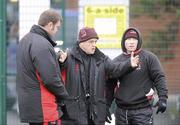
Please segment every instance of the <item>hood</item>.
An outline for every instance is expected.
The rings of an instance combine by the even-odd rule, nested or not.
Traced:
[[[140,33],[136,28],[130,27],[132,28],[128,28],[124,33],[121,41],[121,47],[123,52],[127,53],[127,51],[125,47],[125,36],[129,30],[132,30],[136,32],[138,36],[138,44],[136,50],[136,51],[140,50],[142,45],[142,41]]]

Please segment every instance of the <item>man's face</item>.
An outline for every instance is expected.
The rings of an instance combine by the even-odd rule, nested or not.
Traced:
[[[95,38],[91,39],[90,39],[84,42],[81,42],[79,45],[82,50],[87,54],[94,54],[96,47],[96,45],[97,39]]]
[[[54,36],[60,29],[61,24],[59,20],[56,24],[54,24],[51,22],[50,21],[49,28],[49,34],[52,36]]]
[[[125,47],[127,51],[127,53],[130,53],[136,50],[138,42],[138,40],[134,38],[129,38],[125,40]]]

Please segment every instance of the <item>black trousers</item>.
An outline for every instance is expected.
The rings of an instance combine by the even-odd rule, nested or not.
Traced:
[[[87,124],[81,124],[74,121],[74,122],[70,120],[61,120],[61,125],[105,125],[105,122],[97,123],[95,123],[92,121]]]
[[[139,109],[128,110],[122,109],[118,107],[117,108],[115,112],[115,121],[116,125],[153,125],[153,111],[151,107],[147,107]]]
[[[61,125],[95,125],[93,121],[92,120],[88,120],[88,124],[81,124],[74,121],[68,120],[62,120],[61,123]],[[103,125],[104,125],[104,124],[103,123]]]
[[[43,122],[39,123],[29,123],[29,125],[59,125],[58,121],[53,121],[55,122],[42,123]]]

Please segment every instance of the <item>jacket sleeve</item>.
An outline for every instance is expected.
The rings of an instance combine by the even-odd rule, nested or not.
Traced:
[[[115,89],[117,85],[117,79],[107,79],[106,82],[106,98],[108,107],[111,107],[111,105],[114,99],[114,95]]]
[[[111,78],[117,78],[123,76],[121,75],[125,75],[125,74],[134,70],[135,69],[131,66],[130,59],[129,59],[126,61],[116,61],[116,62],[111,60],[108,58],[107,57],[105,64],[106,74],[108,74],[108,77]]]
[[[152,55],[150,55],[148,62],[149,63],[148,66],[149,73],[151,80],[153,80],[154,85],[157,91],[157,93],[160,99],[161,98],[168,98],[168,92],[166,84],[167,84],[165,75],[163,71],[163,69],[159,60],[153,53]]]
[[[63,84],[63,82],[60,76],[60,74],[59,67],[57,62],[55,52],[53,56],[53,54],[50,50],[46,49],[41,49],[43,50],[39,51],[38,52],[35,56],[33,62],[40,76],[41,80],[42,80],[45,87],[58,98],[66,98],[68,95],[66,90]]]

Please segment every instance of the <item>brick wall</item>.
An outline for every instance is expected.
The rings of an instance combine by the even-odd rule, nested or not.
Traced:
[[[168,85],[169,93],[179,93],[180,91],[180,32],[177,32],[176,38],[176,42],[172,45],[170,49],[171,49],[174,55],[174,57],[173,59],[165,60],[161,60],[161,61],[163,65],[164,70],[167,77],[167,81]],[[162,30],[166,28],[168,23],[172,21],[175,17],[172,15],[163,15],[162,18],[158,19],[154,19],[149,17],[145,15],[143,15],[136,18],[130,18],[130,25],[131,27],[135,27],[139,29],[141,33],[143,40],[143,42],[146,42],[147,38],[148,39],[150,32],[155,31],[157,31]],[[169,35],[171,34],[166,34]],[[166,51],[168,50],[163,50]]]

